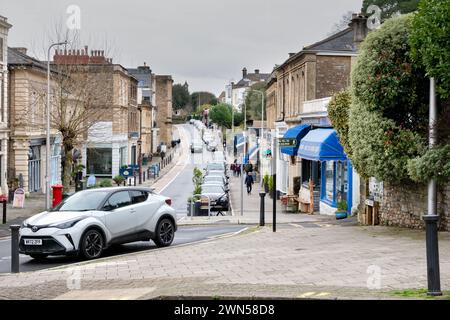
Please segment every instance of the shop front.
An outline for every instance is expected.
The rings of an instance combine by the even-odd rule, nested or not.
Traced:
[[[310,131],[301,141],[298,150],[297,156],[302,158],[303,167],[309,167],[310,173],[309,180],[314,182],[315,198],[320,197],[319,210],[320,214],[333,215],[339,204],[346,206],[349,214],[352,212],[353,200],[352,192],[353,186],[353,172],[352,165],[345,153],[335,130],[331,128],[319,128]]]
[[[279,149],[285,159],[287,176],[288,176],[286,188],[286,194],[293,197],[298,198],[301,187],[302,168],[302,164],[300,160],[297,156],[299,146],[301,141],[307,134],[312,128],[310,124],[301,124],[288,129],[283,136],[283,140],[288,141],[292,141],[292,144],[289,146],[283,146]]]

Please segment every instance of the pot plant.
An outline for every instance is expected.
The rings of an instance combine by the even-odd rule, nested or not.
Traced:
[[[125,178],[123,176],[119,175],[118,175],[114,177],[113,180],[117,185],[117,186],[121,186],[125,180]]]
[[[347,212],[348,208],[347,203],[346,201],[339,201],[337,205],[337,209],[335,213],[336,217],[336,219],[343,219],[347,218]]]
[[[269,190],[269,194],[270,198],[273,198],[274,196],[274,185],[273,176],[269,176],[268,182]]]

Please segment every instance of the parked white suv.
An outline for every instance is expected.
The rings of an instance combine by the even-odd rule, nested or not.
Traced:
[[[20,230],[20,238],[19,247],[20,253],[28,255],[36,259],[41,259],[51,255],[79,255],[85,259],[94,259],[100,257],[104,249],[113,244],[121,244],[139,241],[146,241],[153,240],[157,246],[163,247],[172,244],[177,228],[175,211],[171,206],[171,199],[154,193],[152,189],[135,187],[115,187],[94,189],[78,192],[66,199],[52,210],[40,213],[24,221]]]

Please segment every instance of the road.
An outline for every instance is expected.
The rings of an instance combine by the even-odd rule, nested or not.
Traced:
[[[187,213],[187,198],[192,195],[193,189],[192,177],[194,167],[203,168],[207,162],[213,159],[212,153],[206,150],[205,144],[203,153],[189,154],[184,164],[181,169],[168,184],[161,189],[160,193],[173,199],[172,205],[177,212],[177,216],[179,221],[186,219]],[[199,226],[181,226],[176,234],[173,245],[179,245],[191,243],[230,233],[234,233],[244,229],[244,226],[217,224],[219,225]],[[79,261],[75,258],[61,257],[50,257],[45,261],[38,262],[25,255],[20,255],[20,272],[26,272],[44,269],[77,262]],[[105,252],[105,256],[109,256],[129,253],[138,251],[151,250],[156,248],[153,242],[136,242],[129,244],[123,245],[109,249]],[[10,252],[11,244],[10,239],[0,240],[0,273],[5,273],[10,271],[10,262],[11,264]],[[187,124],[181,125],[181,138],[188,146],[193,139],[201,140],[198,130],[192,125]]]
[[[164,188],[160,193],[173,199],[172,205],[177,212],[178,217],[182,219],[187,216],[187,199],[192,195],[194,187],[192,180],[194,167],[202,169],[206,167],[206,163],[213,160],[213,153],[208,151],[205,144],[203,144],[203,153],[195,153],[193,154],[189,153],[189,156],[186,161],[184,168],[173,181]],[[201,141],[201,137],[199,132],[193,125],[185,124],[181,126],[184,132],[187,132],[187,136],[182,136],[183,144],[185,140],[189,145],[192,140]]]

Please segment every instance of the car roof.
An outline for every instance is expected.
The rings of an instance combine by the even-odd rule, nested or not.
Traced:
[[[98,188],[82,190],[82,192],[106,192],[125,191],[144,191],[154,193],[155,188],[142,187],[126,186],[123,186],[119,187],[114,187]]]

